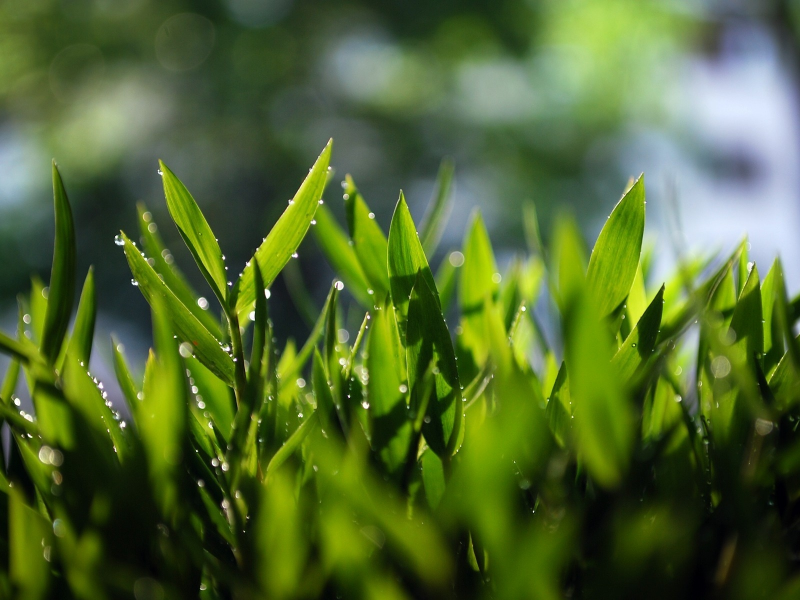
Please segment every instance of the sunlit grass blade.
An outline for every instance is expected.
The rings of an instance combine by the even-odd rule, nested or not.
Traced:
[[[364,307],[371,308],[375,300],[368,292],[370,287],[365,274],[354,249],[347,236],[326,206],[320,206],[317,210],[315,217],[317,224],[312,230],[317,241],[325,256],[338,275],[356,300]]]
[[[413,288],[408,308],[408,322],[406,340],[406,358],[408,369],[408,387],[413,390],[432,361],[435,367],[434,373],[435,385],[427,413],[431,420],[426,419],[422,431],[430,447],[440,456],[448,456],[456,448],[463,410],[458,370],[451,339],[434,293],[429,286],[421,271]]]
[[[53,549],[53,533],[51,524],[36,511],[25,504],[21,491],[11,490],[8,501],[9,507],[8,519],[9,523],[9,577],[22,597],[31,599],[46,598],[51,584],[51,566],[47,558],[50,553],[44,554],[43,546]]]
[[[401,340],[404,341],[409,299],[419,272],[426,282],[438,308],[439,301],[435,283],[422,246],[418,237],[415,225],[402,192],[401,193],[392,218],[388,242],[388,270],[390,278],[391,296],[397,315]]]
[[[265,286],[269,287],[285,265],[296,251],[311,224],[322,196],[327,178],[332,146],[332,140],[327,144],[287,208],[259,247],[250,263],[245,269],[236,284],[238,288],[236,310],[241,314],[249,313],[255,300],[255,289],[252,260],[256,260],[261,268]]]
[[[158,232],[158,227],[151,213],[141,201],[137,206],[140,235],[144,250],[156,272],[175,295],[215,337],[220,338],[222,334],[219,318],[214,316],[214,312],[209,310],[209,304],[208,300],[198,295],[191,287],[175,263],[172,254],[165,246]]]
[[[426,255],[433,256],[439,244],[453,206],[455,196],[454,189],[454,183],[455,165],[453,160],[446,158],[442,162],[439,169],[432,197],[421,222],[420,237]]]
[[[348,175],[345,180],[344,198],[349,230],[354,250],[369,284],[374,296],[373,304],[382,303],[389,290],[389,278],[387,270],[387,239],[360,193],[353,182],[352,178]]]
[[[128,365],[124,355],[124,346],[112,335],[112,352],[114,369],[117,381],[135,422],[138,417],[138,408],[141,402],[140,391],[132,376]]]
[[[471,225],[463,242],[464,262],[460,278],[459,299],[462,317],[461,324],[463,332],[461,336],[462,343],[471,350],[476,364],[483,365],[489,353],[486,319],[486,311],[490,310],[490,305],[498,299],[499,285],[500,278],[486,227],[480,213],[476,211],[473,215]]]
[[[41,353],[49,363],[53,364],[58,356],[66,333],[73,306],[74,298],[76,263],[76,240],[72,212],[60,174],[54,160],[52,170],[56,227],[55,243],[44,329],[41,344]]]
[[[158,276],[139,251],[123,232],[121,236],[124,243],[125,254],[135,280],[140,290],[152,307],[157,303],[170,317],[175,333],[181,341],[189,344],[194,355],[226,383],[232,386],[234,378],[234,364],[231,357],[222,348],[219,341],[204,327]]]
[[[343,432],[336,407],[334,401],[322,355],[315,348],[312,370],[312,383],[317,405],[317,414],[323,431],[331,435],[335,432],[342,434]]]
[[[645,201],[644,178],[640,176],[615,207],[599,235],[591,255],[587,272],[587,281],[590,292],[598,306],[598,311],[602,317],[607,316],[625,300],[635,276],[640,256],[645,220]]]
[[[90,267],[82,290],[71,337],[69,343],[67,352],[72,353],[79,362],[84,364],[88,367],[92,349],[97,309],[96,293],[94,279],[94,270]]]
[[[227,309],[227,300],[228,288],[223,255],[218,242],[195,200],[183,184],[163,162],[159,160],[160,172],[162,176],[164,191],[169,212],[181,235],[204,276],[223,306]]]
[[[277,471],[300,446],[310,431],[318,422],[318,415],[316,411],[304,420],[289,438],[278,450],[272,457],[267,466],[265,474],[265,483],[269,483],[269,477]]]

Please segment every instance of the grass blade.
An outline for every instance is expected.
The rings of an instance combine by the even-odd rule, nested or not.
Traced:
[[[97,309],[96,294],[93,267],[90,267],[81,294],[72,334],[67,352],[73,354],[80,362],[88,367],[92,348]]]
[[[256,252],[253,259],[257,261],[260,266],[265,286],[269,287],[285,265],[289,261],[303,239],[317,210],[327,179],[332,146],[331,139],[322,152],[289,205]],[[252,259],[236,284],[238,288],[236,309],[239,314],[248,314],[252,309],[256,294],[253,271]]]
[[[612,364],[617,370],[622,381],[629,381],[640,367],[648,361],[654,350],[658,335],[663,309],[664,286],[662,286],[636,325],[612,359]]]
[[[41,344],[41,352],[49,364],[54,364],[60,352],[71,314],[74,300],[76,261],[76,243],[72,212],[60,174],[54,160],[52,170],[56,227],[55,244],[44,329]]]
[[[380,227],[374,219],[374,214],[370,210],[351,178],[348,174],[345,181],[346,185],[344,194],[346,211],[349,229],[354,249],[368,282],[374,298],[372,303],[376,305],[382,303],[389,290],[389,278],[387,270],[387,255],[388,243],[386,237]]]
[[[167,206],[171,216],[203,275],[222,304],[227,310],[227,280],[222,252],[213,232],[207,222],[195,200],[184,185],[163,162],[159,160]]]
[[[198,359],[230,386],[234,382],[234,364],[231,357],[221,347],[219,342],[184,305],[158,276],[141,253],[122,232],[125,254],[135,281],[151,307],[158,303],[169,316],[176,334],[181,342],[187,342]]]
[[[645,220],[645,201],[644,178],[640,176],[615,207],[598,238],[591,255],[587,273],[587,280],[590,292],[597,303],[601,317],[606,317],[624,301],[630,290],[639,263]]]

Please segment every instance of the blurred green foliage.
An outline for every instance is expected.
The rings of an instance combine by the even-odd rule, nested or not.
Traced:
[[[86,372],[96,311],[93,273],[86,278],[72,331],[68,329],[76,274],[76,229],[59,171],[53,168],[57,236],[49,285],[21,297],[17,335],[0,334],[0,350],[13,358],[0,390],[0,414],[12,438],[0,470],[0,586],[3,597],[132,598],[452,597],[795,598],[800,588],[798,568],[800,346],[794,335],[800,300],[788,300],[780,260],[761,278],[744,241],[723,261],[687,261],[664,283],[651,281],[649,252],[641,247],[646,215],[644,178],[631,182],[603,228],[589,257],[574,222],[561,220],[549,246],[541,244],[534,207],[525,209],[531,249],[499,273],[483,220],[476,212],[460,249],[433,263],[438,216],[448,212],[452,194],[437,194],[419,233],[402,193],[386,235],[350,176],[343,181],[347,231],[328,215],[325,233],[353,243],[321,245],[329,261],[341,268],[309,338],[299,350],[291,340],[281,349],[273,335],[271,286],[319,215],[328,212],[320,197],[329,177],[330,142],[242,274],[228,282],[222,250],[192,195],[165,165],[162,174],[168,208],[203,276],[216,293],[220,319],[190,287],[153,232],[151,212],[139,210],[144,253],[123,233],[117,239],[152,313],[154,343],[142,377],[131,374],[120,342],[114,341],[115,369],[132,419],[125,421],[108,401],[103,384]],[[21,373],[34,401],[35,416],[22,412],[14,395]],[[541,324],[543,313],[558,325],[549,336]],[[452,167],[444,165],[438,187],[445,190]],[[360,328],[346,327],[346,314],[356,314]],[[340,291],[358,288],[349,307]],[[444,314],[458,315],[450,328]]]

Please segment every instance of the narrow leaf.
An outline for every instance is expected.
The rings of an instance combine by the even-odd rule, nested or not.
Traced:
[[[421,223],[420,236],[425,253],[430,256],[434,254],[437,248],[453,206],[454,198],[454,181],[455,165],[452,159],[445,158],[442,162],[439,169],[433,195]]]
[[[72,353],[79,361],[88,367],[90,359],[93,341],[97,309],[93,267],[90,267],[82,290],[72,334],[69,344],[68,353]]]

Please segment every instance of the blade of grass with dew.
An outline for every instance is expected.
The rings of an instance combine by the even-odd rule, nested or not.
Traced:
[[[292,258],[310,226],[321,200],[327,178],[332,146],[331,139],[322,152],[287,208],[262,243],[236,283],[238,287],[236,310],[240,315],[247,315],[252,309],[256,294],[252,261],[256,260],[261,268],[264,285],[269,287],[287,262]]]
[[[49,364],[54,364],[59,354],[70,319],[74,298],[76,263],[76,244],[73,217],[63,182],[54,160],[52,170],[56,228],[54,251],[45,321],[41,344],[41,352]]]
[[[234,383],[234,366],[231,356],[222,349],[219,342],[175,295],[159,277],[140,252],[124,233],[121,233],[126,257],[135,281],[151,307],[158,303],[170,317],[175,333],[181,341],[189,343],[198,359],[230,386]]]
[[[426,255],[431,256],[435,253],[447,223],[450,214],[452,210],[455,196],[454,189],[454,183],[455,165],[452,159],[445,158],[441,163],[438,172],[433,194],[421,223],[420,232],[420,239]]]
[[[605,317],[612,313],[627,297],[636,274],[640,256],[645,222],[645,202],[644,179],[640,176],[615,207],[599,235],[591,255],[587,272],[587,284],[601,316]]]
[[[366,277],[373,296],[372,304],[377,305],[382,303],[389,290],[389,278],[387,270],[387,252],[388,244],[387,239],[380,227],[374,219],[375,215],[370,210],[349,174],[345,180],[345,207],[350,235],[355,253]]]
[[[325,256],[337,274],[345,284],[353,296],[363,307],[371,308],[374,300],[368,292],[370,286],[358,257],[346,234],[339,225],[330,211],[323,205],[318,208],[315,218],[317,224],[312,230],[317,241]]]
[[[159,164],[167,206],[170,214],[187,246],[206,280],[227,312],[228,285],[223,254],[216,238],[195,200],[185,186],[160,159]]]
[[[137,206],[140,235],[144,250],[149,257],[154,269],[176,296],[194,315],[212,335],[219,339],[223,336],[219,320],[209,309],[209,302],[194,291],[188,283],[180,270],[175,263],[171,253],[165,246],[158,232],[158,226],[151,213],[143,203],[139,202]]]

